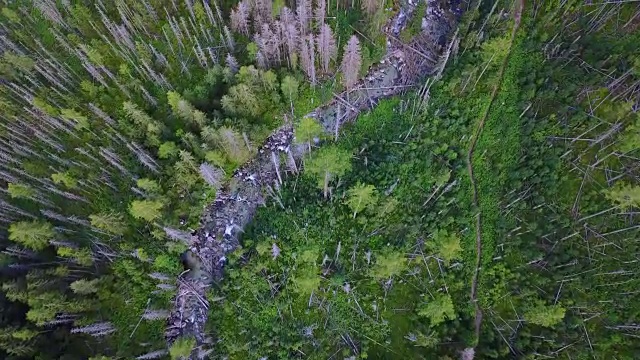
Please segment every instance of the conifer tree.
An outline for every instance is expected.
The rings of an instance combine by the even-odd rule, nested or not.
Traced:
[[[54,183],[59,184],[63,184],[66,188],[71,189],[75,188],[78,186],[78,182],[69,172],[65,172],[63,173],[55,173],[51,175],[51,177]]]
[[[95,293],[98,291],[98,285],[100,280],[96,279],[90,280],[81,279],[73,282],[69,286],[74,293],[84,295]]]
[[[361,6],[363,11],[364,10],[366,14],[370,15],[368,16],[373,16],[378,10],[383,3],[382,1],[378,0],[360,0],[362,1]]]
[[[47,247],[49,243],[49,241],[54,239],[55,235],[52,224],[42,221],[22,221],[11,224],[9,228],[9,239],[33,250],[41,250]]]
[[[58,256],[69,259],[71,261],[79,265],[87,267],[92,265],[95,261],[93,254],[90,249],[86,248],[78,248],[74,246],[66,246],[58,246],[56,250]]]
[[[250,154],[242,137],[237,131],[229,127],[222,127],[217,130],[215,137],[215,142],[219,148],[223,150],[228,160],[235,164],[242,164],[247,160]]]
[[[161,193],[161,189],[158,183],[154,180],[146,178],[142,178],[137,180],[136,185],[141,189],[152,195],[157,195]]]
[[[9,195],[13,198],[31,198],[36,195],[36,191],[31,187],[25,184],[9,183],[7,188]]]
[[[197,109],[192,106],[189,102],[184,99],[177,93],[173,91],[169,91],[167,94],[167,98],[168,102],[171,107],[174,114],[180,118],[190,123],[199,127],[204,126],[206,122],[206,118],[204,113]]]
[[[357,83],[359,77],[359,73],[362,62],[360,51],[360,47],[358,39],[354,34],[349,40],[345,46],[341,67],[343,84],[348,91]]]
[[[329,193],[329,185],[331,181],[343,175],[347,172],[351,170],[351,154],[335,146],[324,147],[305,162],[305,167],[307,172],[315,176],[318,181],[318,185],[323,191],[324,197],[328,199]]]
[[[127,101],[123,103],[123,109],[126,116],[137,125],[139,130],[145,135],[149,145],[158,146],[160,142],[159,138],[162,132],[163,126],[158,122],[154,120],[143,111],[135,104]]]
[[[163,202],[152,200],[136,200],[131,203],[129,209],[130,214],[135,218],[143,219],[150,222],[160,217],[163,206]]]
[[[353,212],[353,218],[357,217],[357,214],[368,208],[373,207],[377,201],[377,195],[375,187],[373,185],[369,185],[358,183],[347,191],[348,198],[345,202]]]
[[[433,246],[438,253],[438,254],[446,263],[450,263],[453,259],[457,258],[462,250],[460,243],[460,238],[455,233],[451,234],[445,230],[437,230],[433,235]]]
[[[535,305],[531,306],[524,314],[525,319],[529,322],[533,324],[545,327],[552,327],[558,324],[564,319],[566,310],[562,307],[558,305],[545,305],[541,302],[539,302]]]
[[[317,45],[318,53],[322,67],[322,70],[325,74],[329,72],[329,66],[330,62],[336,58],[337,54],[337,47],[336,42],[331,29],[327,24],[322,24],[317,38]]]
[[[89,216],[91,223],[91,225],[99,229],[115,235],[122,235],[126,229],[122,215],[114,213],[100,213],[98,214],[93,214]]]
[[[171,360],[179,360],[188,358],[193,350],[196,344],[195,339],[191,338],[180,338],[174,342],[169,350]]]
[[[249,35],[250,29],[249,18],[250,12],[248,2],[247,0],[242,0],[244,1],[240,1],[235,9],[231,11],[230,19],[231,21],[231,28],[235,31],[247,36]]]
[[[250,116],[255,116],[259,115],[261,110],[260,103],[257,96],[249,85],[241,83],[230,88],[228,95],[224,95],[222,99],[222,105],[224,110],[232,114],[238,114]]]
[[[316,0],[316,6],[314,14],[315,20],[318,27],[320,27],[324,25],[326,17],[327,7],[327,1],[325,0]]]
[[[300,121],[294,128],[294,137],[296,142],[302,144],[306,143],[308,146],[308,151],[311,152],[311,142],[316,140],[316,138],[320,138],[324,131],[322,127],[318,121],[314,118],[304,116]]]
[[[374,267],[370,271],[370,276],[377,280],[386,280],[401,274],[407,267],[407,260],[402,252],[390,250],[386,250],[385,252],[377,256]]]
[[[634,208],[640,208],[640,186],[625,184],[620,182],[610,189],[606,190],[605,195],[608,199],[619,206],[624,210],[628,210]]]
[[[282,81],[281,86],[281,90],[284,95],[288,98],[290,103],[291,112],[292,116],[294,112],[293,101],[298,97],[298,81],[293,77],[287,74]]]
[[[315,57],[315,44],[313,38],[313,34],[308,35],[300,39],[300,61],[302,68],[306,75],[312,85],[316,84]]]
[[[297,0],[296,13],[298,20],[300,30],[301,34],[306,35],[310,28],[310,24],[312,13],[312,7],[311,0]]]
[[[450,295],[446,294],[439,294],[433,299],[429,299],[426,303],[422,305],[418,311],[419,316],[427,318],[429,321],[429,326],[434,327],[442,323],[447,320],[453,320],[456,316],[454,305]]]

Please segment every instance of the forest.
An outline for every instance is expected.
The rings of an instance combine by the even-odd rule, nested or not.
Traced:
[[[640,353],[640,223],[635,217],[640,211],[640,9],[638,1],[542,0],[87,0],[0,0],[0,359],[174,359],[636,359]]]

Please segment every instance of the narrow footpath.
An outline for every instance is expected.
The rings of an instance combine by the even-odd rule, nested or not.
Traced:
[[[513,43],[520,25],[522,13],[524,8],[524,0],[520,0],[516,2],[514,12],[514,24],[509,45],[509,50],[501,66],[499,73],[498,80],[492,91],[488,106],[478,124],[470,143],[469,149],[467,153],[467,169],[469,174],[472,187],[472,201],[473,205],[478,211],[475,218],[476,246],[476,261],[474,273],[472,279],[470,298],[474,305],[475,317],[474,323],[476,344],[479,343],[483,314],[477,299],[478,285],[480,271],[482,258],[482,215],[479,209],[479,196],[473,168],[473,157],[477,142],[484,128],[485,123],[499,91],[509,59]]]

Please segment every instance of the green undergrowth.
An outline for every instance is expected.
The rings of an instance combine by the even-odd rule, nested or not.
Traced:
[[[527,3],[516,39],[510,44],[513,19],[488,5],[462,19],[468,32],[462,35],[458,54],[451,59],[442,79],[433,84],[424,99],[413,93],[381,103],[374,111],[360,116],[335,144],[323,144],[351,153],[351,170],[330,182],[327,199],[310,172],[290,176],[267,207],[261,209],[242,239],[243,249],[232,256],[226,280],[212,292],[220,304],[212,310],[210,326],[220,341],[214,350],[231,358],[261,357],[280,358],[459,358],[462,350],[474,346],[477,359],[563,357],[567,348],[575,358],[634,358],[633,334],[624,330],[640,306],[634,296],[637,227],[633,219],[619,212],[639,206],[631,168],[635,156],[619,156],[636,150],[637,116],[624,96],[604,88],[608,77],[577,61],[567,61],[559,52],[582,52],[587,63],[621,74],[635,66],[627,51],[637,35],[618,36],[618,28],[607,26],[576,39],[566,32],[558,46],[548,34],[567,26],[587,26],[576,7],[571,8],[579,24],[563,24],[568,10],[548,5],[544,16]],[[483,320],[479,339],[473,335],[474,308],[469,297],[476,257],[475,218],[479,212],[482,220],[482,251],[478,294]],[[484,127],[479,134],[472,159],[479,204],[475,208],[466,158],[472,138],[485,113]],[[612,124],[623,124],[625,131],[611,131]],[[363,198],[368,205],[353,211]],[[590,141],[570,141],[580,135]]]
[[[422,20],[426,13],[427,7],[427,2],[421,2],[415,7],[414,14],[409,20],[407,25],[400,33],[399,39],[406,43],[407,43],[422,30]]]
[[[489,269],[493,263],[500,267],[500,262],[493,259],[501,255],[498,246],[502,241],[501,234],[513,227],[514,222],[512,216],[501,211],[507,204],[502,203],[506,192],[511,188],[512,182],[510,178],[519,156],[523,153],[521,142],[521,119],[520,115],[526,106],[526,99],[521,98],[522,94],[519,81],[525,71],[529,71],[523,64],[527,58],[517,37],[502,59],[498,59],[500,65],[494,70],[499,73],[504,65],[504,76],[494,84],[498,87],[496,98],[486,100],[492,101],[476,145],[472,160],[478,195],[478,210],[481,215],[482,256],[480,266],[485,269]],[[491,289],[495,276],[490,269],[488,274],[481,271],[479,279],[479,300],[484,308],[491,306],[490,302],[494,295],[485,291]]]
[[[461,166],[457,150],[448,144],[433,141],[430,135],[441,134],[448,128],[453,134],[457,125],[450,119],[423,122],[412,117],[406,101],[383,100],[371,113],[361,115],[356,123],[333,145],[352,153],[352,171],[333,184],[332,199],[324,201],[315,180],[304,174],[287,179],[279,194],[284,209],[277,204],[261,209],[243,237],[243,250],[237,253],[228,267],[228,277],[214,296],[232,300],[211,314],[211,326],[223,340],[217,350],[238,359],[255,353],[261,356],[296,357],[304,353],[313,358],[324,358],[336,352],[343,356],[372,357],[416,356],[426,350],[441,353],[432,340],[442,336],[464,339],[465,334],[452,332],[439,317],[458,323],[469,322],[466,311],[443,314],[429,304],[453,300],[457,307],[466,284],[456,282],[448,271],[440,273],[438,263],[431,255],[453,242],[452,256],[440,266],[453,266],[459,253],[455,245],[460,229],[455,223],[453,210],[446,205],[455,201],[456,187],[426,205],[422,205],[436,189],[452,184],[451,169]],[[345,191],[358,183],[375,185],[377,198],[373,206],[354,216],[345,203]],[[432,239],[439,238],[443,244],[440,249]],[[274,243],[280,254],[273,258]],[[436,221],[440,216],[448,217],[449,221]]]

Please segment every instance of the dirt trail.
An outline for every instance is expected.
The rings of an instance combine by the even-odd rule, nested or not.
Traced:
[[[191,253],[197,261],[198,271],[192,271],[178,279],[177,290],[171,315],[168,320],[165,337],[169,346],[179,337],[194,337],[197,345],[190,358],[197,359],[212,342],[205,330],[209,309],[206,293],[211,284],[222,280],[226,256],[238,247],[238,235],[251,220],[258,207],[264,205],[267,199],[280,185],[284,175],[298,172],[303,155],[308,151],[307,146],[294,143],[292,126],[286,125],[275,131],[260,148],[255,151],[255,157],[236,171],[228,184],[217,192],[214,202],[205,209],[200,228],[189,243]],[[408,44],[400,44],[392,40],[387,41],[387,55],[365,75],[354,89],[336,95],[333,100],[307,115],[318,120],[329,134],[337,134],[343,124],[355,119],[361,111],[373,108],[380,99],[404,92],[408,88],[419,84],[424,77],[432,74],[439,65],[432,59],[438,59],[443,47],[457,21],[459,10],[452,7],[448,0],[428,0],[427,14],[422,14],[426,27]],[[384,33],[396,34],[404,27],[418,2],[414,0],[407,0],[403,9],[388,24]]]
[[[467,166],[473,191],[472,201],[475,208],[479,209],[478,193],[477,186],[474,175],[472,162],[475,149],[478,139],[483,131],[486,120],[500,88],[508,62],[511,49],[520,25],[522,13],[525,5],[524,0],[519,0],[515,3],[514,16],[514,24],[509,45],[509,51],[500,68],[498,80],[492,91],[489,104],[478,124],[471,140],[469,149],[467,155]],[[483,315],[482,310],[478,304],[477,293],[478,282],[482,257],[482,223],[481,212],[478,210],[475,221],[476,235],[476,264],[474,273],[472,279],[470,298],[474,305],[475,313],[475,318],[474,322],[476,343],[479,343]]]

